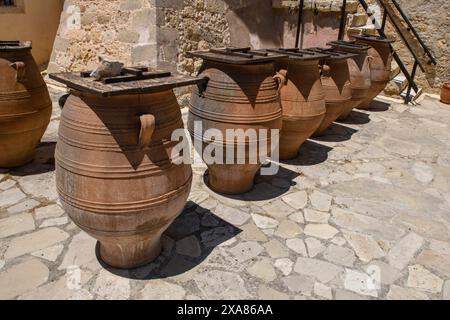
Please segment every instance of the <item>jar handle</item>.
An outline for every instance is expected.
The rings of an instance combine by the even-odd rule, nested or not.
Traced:
[[[205,73],[202,77],[202,81],[197,84],[199,95],[200,97],[204,97],[204,93],[207,89],[209,81],[210,81],[210,77],[209,75]]]
[[[16,70],[16,81],[19,82],[24,80],[25,76],[25,71],[26,71],[25,67],[26,67],[24,62],[15,62],[9,65]]]
[[[139,144],[142,149],[144,149],[149,148],[155,128],[156,121],[155,123],[155,117],[152,115],[141,115],[140,117],[140,121],[141,125],[139,137]]]
[[[321,69],[321,73],[320,73],[322,77],[330,77],[330,75],[331,67],[327,65],[323,64],[325,65],[322,65]]]
[[[279,70],[273,78],[278,84],[277,94],[280,95],[280,93],[282,89],[287,83],[287,70]]]

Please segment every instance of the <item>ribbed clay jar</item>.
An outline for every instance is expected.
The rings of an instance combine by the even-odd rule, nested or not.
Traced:
[[[227,194],[240,194],[248,191],[254,186],[254,179],[261,166],[259,159],[249,159],[249,145],[265,145],[265,148],[258,148],[257,152],[263,156],[269,155],[273,143],[278,143],[279,135],[273,142],[270,133],[271,129],[282,129],[282,113],[278,91],[279,85],[274,78],[275,72],[273,62],[244,65],[231,64],[205,60],[198,76],[209,78],[208,83],[204,91],[195,90],[191,97],[188,128],[196,144],[201,146],[198,152],[203,155],[205,148],[212,143],[223,150],[223,154],[226,155],[227,146],[234,150],[234,164],[226,164],[225,157],[222,164],[206,163],[208,167],[208,184],[216,192]],[[235,139],[227,139],[227,129],[245,132],[249,129],[257,134],[246,139],[245,143],[241,143]],[[205,130],[214,129],[221,133],[223,139],[217,139],[213,142],[209,141],[203,141]],[[238,147],[246,149],[244,158],[238,158]],[[202,125],[202,129],[199,133],[194,131],[196,123]],[[260,129],[267,129],[268,135],[263,134]]]
[[[281,100],[283,112],[283,125],[280,140],[280,160],[286,160],[293,159],[297,156],[301,146],[318,128],[322,122],[326,114],[325,99],[325,93],[320,79],[319,60],[313,59],[306,60],[294,59],[282,60],[275,64],[276,70],[286,78],[286,84],[281,90]]]
[[[83,230],[98,240],[100,256],[108,264],[117,268],[134,268],[152,261],[159,255],[161,248],[161,235],[183,210],[191,188],[192,172],[189,164],[175,164],[171,156],[171,150],[178,142],[171,141],[171,134],[175,130],[183,127],[180,108],[172,90],[149,94],[122,95],[110,97],[104,97],[73,90],[62,111],[58,142],[56,150],[56,175],[58,192],[64,208],[74,222]]]
[[[8,168],[24,165],[32,160],[37,146],[41,139],[49,123],[52,111],[52,104],[47,87],[31,54],[31,42],[4,43],[0,41],[0,163],[0,167]]]
[[[371,102],[384,90],[391,79],[391,70],[393,57],[393,53],[391,47],[392,40],[382,39],[375,37],[356,37],[356,43],[369,45],[372,48],[368,50],[368,55],[372,57],[372,60],[370,64],[371,74],[371,80],[372,84],[367,97],[358,107],[360,109],[368,109]]]

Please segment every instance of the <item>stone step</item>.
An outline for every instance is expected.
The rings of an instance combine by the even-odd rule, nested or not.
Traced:
[[[366,25],[368,21],[368,16],[364,13],[354,13],[356,14],[349,15],[348,18],[348,24],[347,22],[348,27],[361,27]]]
[[[352,37],[362,35],[369,35],[374,36],[378,35],[377,30],[374,25],[364,25],[366,26],[358,27],[351,27],[347,29],[347,33],[349,37]]]
[[[417,92],[413,89],[412,88],[409,97],[410,95],[410,101],[414,101],[418,99],[421,95],[423,93],[423,89],[419,87]],[[400,96],[405,99],[407,95],[407,92],[408,88],[407,88],[401,92]]]

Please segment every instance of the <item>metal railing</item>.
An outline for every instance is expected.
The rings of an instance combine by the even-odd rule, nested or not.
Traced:
[[[411,73],[406,69],[405,65],[391,45],[391,47],[395,60],[408,81],[408,86],[405,98],[405,104],[408,104],[411,100],[410,94],[413,88],[417,94],[418,90],[418,87],[414,80],[417,72],[417,68],[420,67],[423,72],[425,68],[422,66],[419,58],[409,42],[406,39],[400,27],[393,18],[382,1],[377,1],[379,5],[383,8],[383,18],[381,28],[377,28],[378,33],[383,37],[386,38],[385,29],[387,18],[389,17],[395,30],[400,36],[414,59],[414,64]],[[435,64],[436,66],[437,62],[431,51],[424,42],[396,0],[390,0],[393,4],[408,27],[407,31],[411,32],[417,40],[424,52],[429,57],[428,64]],[[358,0],[368,15],[371,15],[368,4],[365,0]],[[344,6],[344,12],[341,19],[346,19],[345,10]]]

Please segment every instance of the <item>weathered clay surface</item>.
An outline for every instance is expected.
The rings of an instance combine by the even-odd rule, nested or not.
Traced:
[[[279,143],[272,136],[274,131],[282,129],[282,108],[277,90],[280,86],[273,77],[275,73],[273,61],[254,64],[245,64],[221,63],[205,59],[198,77],[205,77],[209,78],[206,88],[203,92],[198,89],[194,90],[189,105],[188,129],[194,142],[196,150],[207,164],[208,168],[207,182],[215,192],[230,194],[240,194],[248,192],[254,186],[254,179],[262,164],[261,158],[266,157]],[[205,158],[209,148],[217,149],[214,162]],[[239,152],[239,147],[257,153],[258,159],[254,160],[249,155]],[[233,160],[235,164],[227,164],[228,160],[226,153],[231,147],[234,155]],[[230,136],[229,132],[241,132],[245,132],[246,137]],[[206,138],[207,132],[213,130],[217,130],[217,136]],[[247,132],[254,132],[255,136],[247,136]],[[263,132],[270,132],[270,136],[263,134]],[[264,144],[264,148],[254,146]],[[201,128],[197,128],[201,122]]]
[[[149,94],[133,95],[123,95],[105,98],[83,92],[73,90],[63,109],[55,155],[56,163],[56,182],[59,196],[62,206],[76,225],[100,241],[99,254],[108,265],[118,268],[132,268],[152,262],[161,252],[161,235],[182,212],[189,194],[192,180],[192,170],[189,164],[176,164],[167,157],[177,142],[169,140],[173,131],[182,128],[181,112],[173,91],[169,90]],[[46,220],[40,227],[68,223],[60,220]]]

